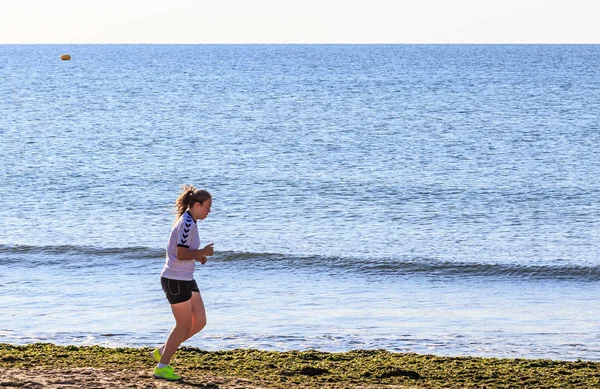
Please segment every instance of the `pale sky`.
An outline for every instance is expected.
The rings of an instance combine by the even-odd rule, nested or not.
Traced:
[[[600,44],[600,0],[144,0],[0,0],[0,43],[277,43],[595,43]]]

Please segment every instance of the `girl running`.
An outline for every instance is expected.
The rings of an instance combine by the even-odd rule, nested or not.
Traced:
[[[177,217],[171,231],[166,254],[166,262],[161,274],[161,284],[175,319],[175,326],[171,332],[165,344],[152,352],[152,356],[159,363],[154,370],[154,377],[174,381],[182,379],[170,365],[170,360],[182,343],[203,329],[206,324],[206,316],[203,301],[197,284],[193,277],[196,260],[203,264],[207,262],[207,257],[213,255],[213,244],[208,245],[201,249],[196,221],[205,219],[210,212],[212,201],[210,193],[204,190],[198,190],[192,186],[184,185],[182,191],[175,204]]]

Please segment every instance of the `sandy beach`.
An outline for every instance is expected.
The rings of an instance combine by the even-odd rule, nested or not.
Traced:
[[[3,376],[0,380],[0,387],[17,388],[66,388],[70,387],[91,388],[176,388],[220,388],[224,389],[245,388],[267,388],[267,385],[250,380],[204,375],[195,376],[179,382],[170,382],[153,378],[149,369],[137,370],[126,369],[118,370],[86,367],[88,368],[51,368],[7,369],[3,371]]]
[[[0,387],[19,388],[211,388],[215,389],[252,388],[440,388],[587,388],[600,387],[600,363],[583,361],[566,361],[461,357],[443,357],[428,355],[393,353],[382,350],[359,350],[342,353],[330,353],[315,351],[301,351],[281,352],[240,349],[236,350],[210,352],[194,348],[185,347],[179,350],[172,364],[185,379],[180,382],[168,382],[152,378],[153,362],[150,357],[148,348],[106,348],[98,346],[60,346],[39,343],[25,346],[0,344],[0,366],[3,372],[0,378]]]
[[[0,380],[0,387],[7,388],[66,388],[73,387],[102,389],[117,388],[146,388],[150,389],[177,388],[233,389],[262,389],[286,387],[279,384],[275,384],[254,379],[249,379],[217,376],[200,372],[190,374],[184,379],[178,382],[170,382],[154,378],[149,369],[126,369],[120,370],[86,367],[88,368],[51,368],[9,369],[4,370],[3,376]],[[318,387],[337,388],[360,388],[364,389],[387,388],[391,389],[398,388],[417,388],[417,386],[407,385],[375,385],[338,382]],[[316,387],[299,384],[294,384],[294,387],[305,388]]]

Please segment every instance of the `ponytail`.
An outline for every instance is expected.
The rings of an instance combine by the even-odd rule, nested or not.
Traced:
[[[187,210],[188,208],[193,206],[198,201],[201,205],[207,200],[212,198],[211,194],[207,191],[203,190],[197,190],[194,186],[186,184],[182,186],[182,190],[175,202],[175,212],[177,216],[175,220],[177,221]]]

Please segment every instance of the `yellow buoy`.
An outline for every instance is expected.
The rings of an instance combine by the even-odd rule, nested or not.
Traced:
[[[63,60],[67,61],[71,59],[71,56],[68,54],[65,54],[61,55],[60,59]]]

